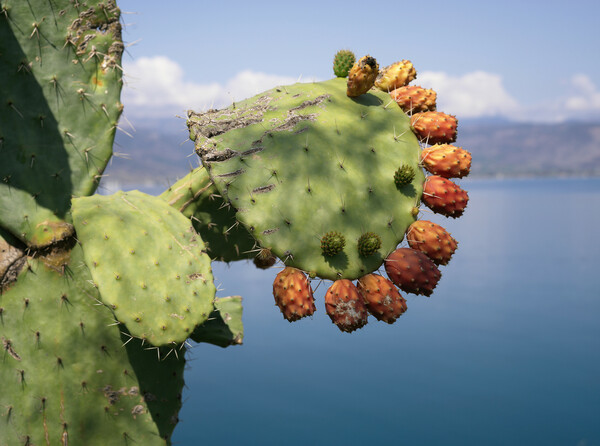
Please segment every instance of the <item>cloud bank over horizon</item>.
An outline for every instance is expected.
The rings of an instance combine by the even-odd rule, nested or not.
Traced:
[[[471,118],[497,117],[522,122],[543,122],[554,123],[568,120],[600,119],[600,89],[583,73],[572,76],[567,82],[562,95],[550,99],[542,104],[522,104],[506,90],[500,75],[483,71],[476,71],[453,77],[443,72],[424,71],[418,73],[417,79],[411,84],[434,89],[438,94],[438,110],[455,115],[460,119]],[[298,78],[247,70],[243,70],[221,83],[201,83],[188,80],[181,66],[166,56],[141,57],[125,65],[125,85],[122,98],[128,118],[168,118],[176,115],[184,116],[187,109],[199,111],[211,108],[221,108],[279,85],[285,85],[297,82]]]

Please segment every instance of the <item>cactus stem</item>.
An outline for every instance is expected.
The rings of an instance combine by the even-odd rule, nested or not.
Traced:
[[[24,118],[24,116],[22,114],[16,107],[12,101],[13,100],[9,100],[7,104],[10,107],[22,118]]]

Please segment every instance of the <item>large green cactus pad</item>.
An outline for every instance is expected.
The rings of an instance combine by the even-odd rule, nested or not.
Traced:
[[[194,227],[201,236],[207,247],[207,252],[213,260],[228,262],[252,258],[256,255],[254,239],[243,226],[238,223],[235,217],[235,210],[223,200],[204,167],[200,167],[193,170],[162,193],[160,197],[182,213],[191,220]]]
[[[183,342],[192,332],[195,327],[206,320],[213,308],[215,290],[209,257],[205,252],[204,243],[194,230],[187,218],[160,198],[147,195],[137,191],[122,192],[109,196],[96,195],[73,200],[73,219],[78,239],[82,244],[87,265],[100,292],[102,302],[112,308],[118,320],[125,324],[132,335],[146,340],[155,346]]]
[[[63,220],[68,217],[71,195],[80,196],[93,193],[111,155],[116,123],[122,109],[119,99],[122,83],[120,64],[123,47],[119,19],[120,13],[114,0],[89,0],[84,3],[65,0],[40,1],[2,0],[0,4],[0,154],[0,224],[31,247],[38,248],[68,237],[73,231],[72,226]]]
[[[327,279],[356,278],[376,269],[403,238],[407,228],[415,219],[414,210],[419,204],[424,176],[419,166],[420,152],[419,143],[410,128],[409,119],[389,97],[386,93],[374,91],[353,99],[347,97],[345,79],[334,79],[318,83],[296,84],[271,90],[223,110],[189,115],[188,124],[198,152],[217,188],[237,210],[237,217],[264,248],[268,248],[287,264]],[[332,256],[324,255],[321,248],[321,237],[334,230],[345,237],[344,251]],[[358,242],[364,233],[375,233],[381,240],[381,246],[366,255],[359,253]],[[396,186],[395,173],[403,165],[411,166],[417,174],[408,185]]]
[[[61,274],[45,266],[42,261],[30,258],[16,281],[0,295],[0,340],[2,347],[0,358],[0,445],[120,445],[128,444],[167,445],[177,420],[183,385],[184,351],[158,359],[157,352],[142,346],[140,340],[129,338],[115,321],[111,311],[98,303],[97,290],[90,285],[91,277],[79,246],[75,246]]]

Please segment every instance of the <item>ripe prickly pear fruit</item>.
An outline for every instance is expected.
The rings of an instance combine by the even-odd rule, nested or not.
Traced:
[[[382,244],[381,239],[378,235],[372,232],[368,232],[361,235],[358,241],[358,250],[361,256],[365,256],[364,257],[372,255],[380,249]]]
[[[344,78],[348,76],[349,72],[355,63],[355,56],[353,52],[349,50],[340,50],[335,54],[333,64],[333,68],[334,74],[338,77]]]
[[[415,221],[409,228],[407,232],[407,240],[410,247],[415,250],[423,252],[425,254],[438,265],[446,265],[451,258],[457,247],[457,242],[444,228],[439,225],[428,221],[422,220],[420,221]]]
[[[394,175],[394,181],[398,189],[410,183],[414,180],[415,176],[415,171],[413,167],[407,164],[402,164],[396,171]]]
[[[330,257],[335,255],[341,252],[345,245],[345,237],[340,233],[336,231],[332,231],[325,234],[321,239],[321,249],[324,256]]]
[[[385,269],[391,281],[402,290],[409,293],[426,295],[424,296],[430,296],[441,277],[441,273],[433,261],[423,253],[410,248],[398,248],[387,257],[385,261]]]
[[[407,309],[406,301],[401,295],[393,283],[388,279],[380,275],[372,273],[364,276],[358,280],[358,289],[364,299],[368,312],[378,320],[383,321],[389,324],[393,324]]]
[[[424,167],[427,171],[433,174],[441,176],[445,178],[461,178],[469,174],[472,158],[470,153],[462,148],[446,144],[441,145],[437,144],[422,151],[421,160]]]
[[[375,82],[375,86],[384,92],[388,92],[407,85],[416,78],[416,71],[412,63],[407,60],[402,60],[386,67],[379,73]]]
[[[368,320],[368,312],[362,296],[355,285],[349,279],[342,279],[334,282],[326,293],[325,298],[326,311],[334,324],[343,332],[351,332],[364,326]]]
[[[454,142],[456,139],[458,122],[455,116],[446,114],[441,112],[435,112],[431,111],[429,112],[416,113],[411,116],[411,125],[414,132],[421,141],[428,144],[445,144]]]
[[[433,175],[426,178],[424,185],[423,195],[422,200],[432,211],[450,217],[456,218],[461,216],[468,203],[468,193],[452,181],[437,175]]]
[[[398,88],[390,92],[390,95],[405,113],[410,114],[437,110],[436,109],[436,103],[437,95],[435,91],[430,89],[425,89],[419,86],[407,86]]]
[[[379,67],[376,59],[368,55],[361,58],[351,69],[348,76],[347,87],[347,97],[356,97],[365,93],[373,87],[379,71]]]
[[[298,269],[291,267],[286,267],[277,275],[273,284],[273,292],[276,304],[280,309],[285,319],[292,322],[313,314],[316,309],[314,302],[313,292],[308,279],[306,275]]]

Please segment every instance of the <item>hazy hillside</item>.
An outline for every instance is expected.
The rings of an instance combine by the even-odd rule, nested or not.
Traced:
[[[459,122],[459,139],[456,144],[472,152],[473,160],[471,177],[560,176],[600,176],[600,123],[534,124]],[[138,123],[135,132],[127,130],[131,135],[118,131],[114,150],[118,153],[107,170],[107,180],[124,186],[153,183],[166,186],[187,173],[191,166],[198,166],[198,158],[193,152],[193,143],[188,140],[184,120],[175,118],[165,122],[147,123],[141,127]],[[128,154],[126,158],[118,154]]]

